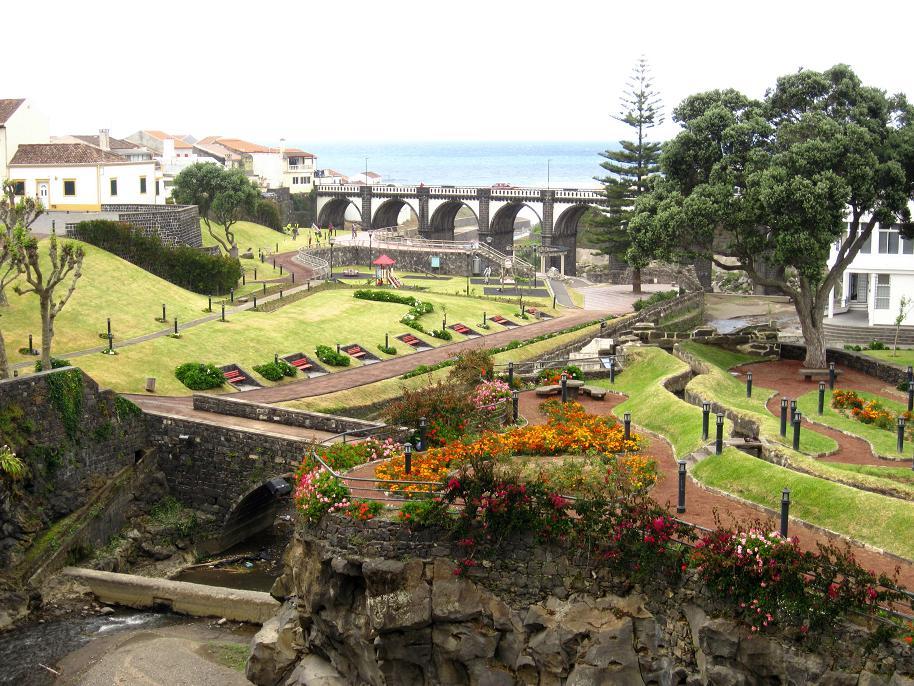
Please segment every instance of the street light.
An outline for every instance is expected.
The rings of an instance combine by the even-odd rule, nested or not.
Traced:
[[[335,243],[335,239],[331,236],[329,239],[330,251],[330,262],[329,269],[330,267],[329,281],[333,281],[333,247]]]

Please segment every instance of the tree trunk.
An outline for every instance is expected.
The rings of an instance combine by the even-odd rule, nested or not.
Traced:
[[[826,342],[823,324],[824,306],[825,297],[819,299],[814,295],[801,291],[795,302],[795,305],[807,350],[804,364],[804,368],[823,369],[827,367],[826,348]]]
[[[40,307],[42,323],[42,334],[41,353],[42,369],[45,371],[52,369],[51,360],[51,346],[53,335],[53,323],[51,315],[51,302],[49,297],[40,297]]]
[[[1,330],[0,332],[0,379],[6,379],[10,377],[10,371],[5,346],[5,340]]]
[[[642,277],[640,268],[632,268],[632,292],[636,294],[642,293]]]
[[[229,256],[234,259],[238,259],[239,250],[237,245],[236,244],[232,244],[229,250]]]
[[[0,289],[0,307],[5,307],[9,306],[8,298],[7,297],[5,288]]]

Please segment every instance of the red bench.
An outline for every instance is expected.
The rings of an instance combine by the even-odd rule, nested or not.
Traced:
[[[496,323],[501,324],[507,321],[505,318],[499,315],[495,315],[495,316],[490,317],[490,320],[495,322]]]
[[[235,370],[230,370],[223,373],[226,380],[233,384],[245,381],[247,377],[239,371]]]
[[[311,369],[313,366],[306,358],[302,357],[291,362],[291,365],[301,370]]]
[[[460,324],[456,324],[452,326],[453,330],[461,334],[465,334],[469,332],[470,330],[469,328],[464,325]]]
[[[366,353],[358,346],[354,346],[346,349],[346,353],[353,357],[358,358],[365,356]]]

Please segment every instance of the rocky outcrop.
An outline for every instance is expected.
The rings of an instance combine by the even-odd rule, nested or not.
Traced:
[[[387,541],[398,557],[365,556],[316,536],[314,531],[299,531],[286,553],[286,569],[273,590],[289,597],[281,612],[254,638],[247,676],[257,685],[363,684],[380,685],[469,684],[476,686],[630,684],[741,686],[777,684],[914,684],[911,648],[897,642],[868,649],[866,631],[845,626],[833,645],[812,653],[797,637],[752,635],[733,620],[719,617],[709,600],[690,587],[649,592],[622,585],[618,594],[596,584],[576,593],[570,565],[550,552],[538,551],[549,570],[566,574],[567,584],[532,601],[530,592],[515,593],[505,590],[508,573],[504,559],[482,566],[471,577],[455,576],[453,558],[443,554],[448,546],[439,544],[435,554],[422,558],[403,556],[403,541]],[[375,553],[390,531],[352,523],[354,540]]]

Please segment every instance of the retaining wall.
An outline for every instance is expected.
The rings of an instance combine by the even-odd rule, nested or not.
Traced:
[[[826,353],[827,361],[834,362],[839,367],[846,367],[880,379],[895,386],[908,378],[906,370],[860,353],[833,348],[827,348]],[[806,345],[781,343],[781,355],[782,359],[803,360],[806,354]]]

